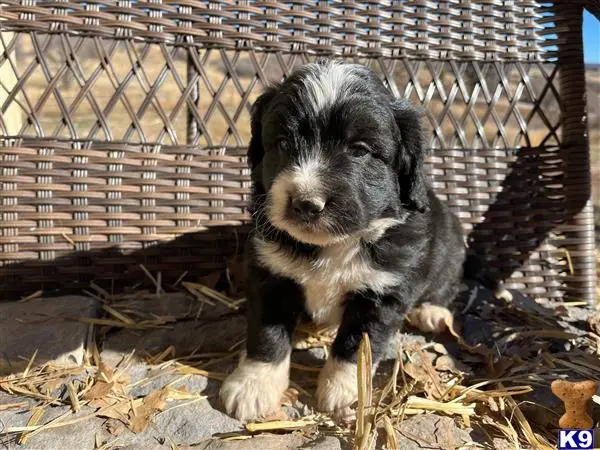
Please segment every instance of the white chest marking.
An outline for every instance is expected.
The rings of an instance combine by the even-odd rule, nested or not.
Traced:
[[[396,274],[379,269],[361,255],[360,239],[351,238],[339,243],[323,248],[317,256],[310,258],[294,256],[288,251],[280,247],[277,243],[265,242],[259,238],[255,238],[259,261],[273,273],[293,279],[304,288],[305,308],[316,323],[339,324],[343,313],[343,302],[346,294],[366,289],[381,293],[398,282],[398,278]]]

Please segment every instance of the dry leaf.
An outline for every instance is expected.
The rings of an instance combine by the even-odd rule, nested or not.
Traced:
[[[297,403],[299,398],[299,392],[297,389],[293,388],[288,388],[284,393],[281,400],[281,404],[284,405],[293,405]]]
[[[429,379],[427,372],[421,367],[413,363],[406,363],[403,367],[405,373],[418,382],[422,383],[422,384],[426,383]]]
[[[112,368],[101,361],[96,376],[95,381],[91,388],[83,395],[82,399],[87,400],[94,400],[103,398],[111,394],[120,397],[127,397],[128,390],[128,386],[130,382],[130,377],[127,373],[120,374],[116,380],[115,378],[115,374]]]
[[[110,393],[114,386],[114,382],[107,383],[103,381],[96,381],[96,383],[81,397],[85,400],[92,400],[102,398],[106,396]]]
[[[435,399],[441,399],[441,398],[446,390],[442,385],[442,382],[439,376],[432,363],[431,356],[427,353],[423,351],[419,351],[421,363],[423,370],[428,374],[428,379],[424,386],[428,397]]]
[[[110,418],[120,420],[126,420],[131,406],[131,401],[126,400],[107,407],[100,410],[97,415],[100,417]]]
[[[129,415],[129,429],[136,434],[145,431],[152,416],[156,413],[163,410],[166,405],[168,394],[167,390],[163,390],[161,391],[154,391],[144,398],[142,404],[138,407],[133,408]]]

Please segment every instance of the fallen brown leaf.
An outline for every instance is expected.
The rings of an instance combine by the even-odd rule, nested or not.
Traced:
[[[430,379],[426,371],[421,367],[413,363],[406,363],[403,367],[405,373],[418,382],[424,384]]]
[[[110,418],[119,420],[123,421],[128,419],[128,414],[130,410],[131,406],[131,401],[125,400],[112,405],[108,405],[101,409],[100,410],[97,415],[100,417]]]
[[[436,369],[434,368],[432,363],[432,359],[430,355],[424,351],[420,351],[420,359],[423,370],[427,373],[428,377],[428,382],[425,383],[425,389],[428,396],[430,398],[438,400],[442,398],[446,389],[441,385],[443,384]]]
[[[83,396],[83,400],[93,400],[102,398],[108,395],[112,390],[115,385],[115,382],[96,381],[96,382]]]
[[[166,405],[168,394],[167,390],[162,390],[160,391],[153,391],[146,397],[144,399],[141,406],[132,408],[129,414],[129,422],[128,426],[131,431],[135,433],[141,433],[146,429],[152,416],[158,412],[162,411]]]

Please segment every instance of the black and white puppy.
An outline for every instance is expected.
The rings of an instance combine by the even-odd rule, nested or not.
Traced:
[[[289,382],[292,333],[301,315],[308,314],[315,323],[340,325],[329,358],[320,374],[316,396],[318,409],[340,416],[348,416],[357,397],[357,350],[363,333],[369,333],[375,364],[379,361],[387,344],[408,314],[412,323],[425,331],[441,331],[450,312],[445,307],[456,296],[461,280],[465,249],[461,225],[433,193],[423,169],[425,155],[419,111],[405,100],[394,98],[373,71],[360,65],[329,61],[302,66],[280,84],[267,89],[255,103],[252,118],[252,136],[248,154],[252,172],[253,188],[252,207],[255,229],[249,243],[247,291],[248,325],[246,354],[221,388],[220,396],[227,413],[243,420],[258,418],[276,410]]]

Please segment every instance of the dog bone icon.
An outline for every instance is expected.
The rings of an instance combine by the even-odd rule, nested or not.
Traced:
[[[559,422],[559,426],[564,429],[590,429],[593,425],[593,420],[590,414],[590,409],[591,400],[598,388],[598,382],[592,380],[577,382],[571,382],[564,380],[554,380],[551,385],[551,389],[554,394],[563,401],[565,408],[565,414],[560,417]]]

